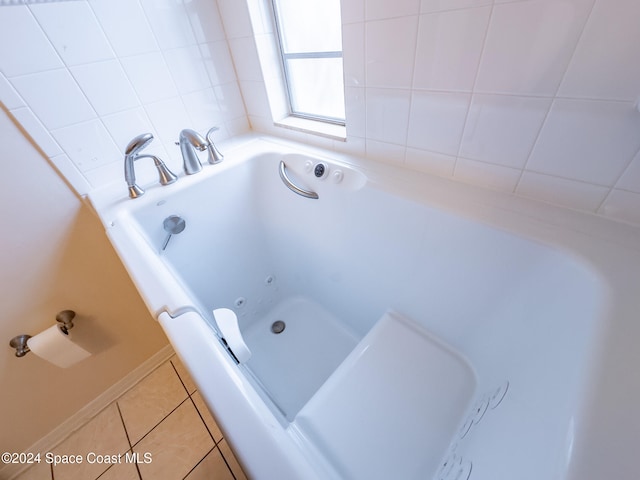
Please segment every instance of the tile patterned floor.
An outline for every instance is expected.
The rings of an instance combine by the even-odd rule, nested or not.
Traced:
[[[58,455],[80,455],[83,460],[82,464],[68,464],[52,465],[43,461],[20,475],[16,480],[246,480],[246,477],[186,370],[177,357],[173,356],[109,406],[53,449],[51,453]],[[139,462],[131,461],[137,455]]]

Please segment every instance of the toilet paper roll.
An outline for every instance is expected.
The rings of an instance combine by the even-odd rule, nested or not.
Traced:
[[[29,349],[37,356],[61,368],[67,368],[90,356],[92,354],[76,344],[70,334],[63,331],[60,325],[55,325],[30,338],[27,342]]]
[[[227,343],[227,345],[233,353],[240,364],[244,363],[249,360],[251,356],[251,352],[244,341],[240,331],[236,314],[232,310],[225,308],[220,308],[213,311],[214,318],[221,332],[222,336]]]

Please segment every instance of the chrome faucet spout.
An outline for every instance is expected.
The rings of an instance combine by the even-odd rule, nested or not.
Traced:
[[[154,138],[151,133],[145,133],[136,137],[130,142],[125,151],[124,166],[124,174],[128,189],[130,198],[138,198],[144,194],[144,190],[136,184],[136,179],[135,175],[134,162],[141,158],[152,158],[159,174],[159,182],[163,185],[168,185],[173,183],[177,180],[177,176],[171,172],[162,160],[155,156],[147,154],[139,156],[139,152],[149,144]]]
[[[208,162],[211,164],[215,164],[220,163],[224,159],[224,155],[220,153],[220,152],[214,144],[212,138],[212,134],[220,128],[217,127],[212,127],[207,133],[206,137],[208,145],[207,144],[208,156]]]
[[[196,150],[203,151],[208,147],[207,141],[199,134],[193,130],[189,129],[183,129],[180,133],[179,140],[179,144],[183,158],[183,165],[186,174],[191,175],[200,172],[202,169],[202,165],[197,155]]]

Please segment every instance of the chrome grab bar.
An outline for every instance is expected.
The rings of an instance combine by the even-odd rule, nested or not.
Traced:
[[[304,197],[313,199],[317,199],[319,198],[318,194],[312,191],[302,189],[293,183],[289,178],[286,172],[286,166],[284,161],[280,161],[279,171],[280,177],[287,187],[294,192]]]

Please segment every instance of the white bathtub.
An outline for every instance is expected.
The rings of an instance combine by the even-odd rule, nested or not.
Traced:
[[[637,229],[549,206],[269,139],[250,138],[227,148],[225,161],[167,187],[151,187],[141,199],[127,200],[124,188],[93,193],[91,198],[112,242],[153,315],[157,317],[179,355],[188,368],[248,474],[254,479],[516,479],[520,480],[634,478],[634,458],[623,455],[640,441],[638,406],[640,387],[637,373],[624,373],[640,363],[628,337],[639,335],[640,237]],[[234,310],[252,358],[239,365],[221,341],[211,310],[224,307]],[[186,219],[186,230],[172,238],[163,252],[163,220],[174,213]],[[281,160],[295,185],[318,194],[318,199],[303,198],[285,186],[278,173]],[[307,168],[322,161],[328,166],[330,175],[319,180]],[[282,333],[274,334],[269,327],[279,319],[287,325]]]

